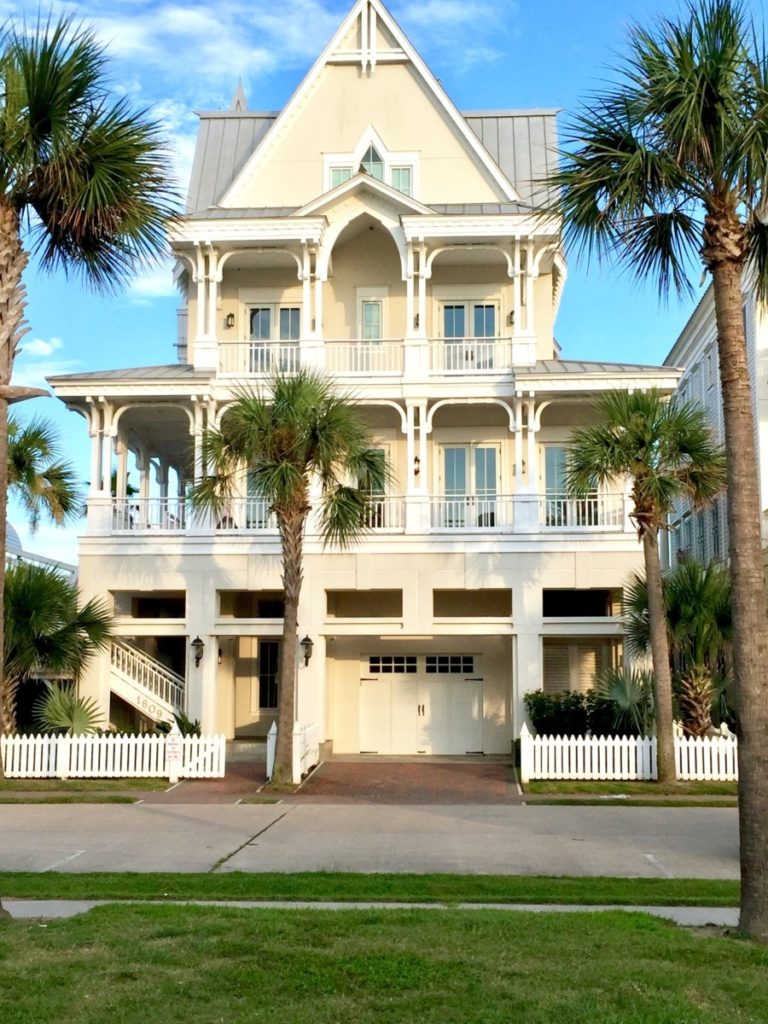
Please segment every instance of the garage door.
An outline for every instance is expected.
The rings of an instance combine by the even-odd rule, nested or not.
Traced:
[[[388,754],[458,754],[482,752],[483,692],[482,660],[479,655],[452,654],[448,655],[371,655],[362,659],[360,689],[360,752]]]

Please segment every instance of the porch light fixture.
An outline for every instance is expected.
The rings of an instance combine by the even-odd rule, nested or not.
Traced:
[[[304,666],[307,667],[311,658],[314,644],[309,635],[304,635],[306,636],[300,640],[300,645],[304,659]]]
[[[420,474],[421,461],[418,455],[414,457],[414,464],[413,462],[414,470],[414,477],[419,478]]]
[[[225,320],[225,326],[228,330],[234,328],[235,324],[235,314],[231,312],[226,315]]]
[[[219,647],[218,652],[218,665],[221,665],[223,660],[223,654],[222,649],[223,648]]]
[[[205,647],[205,644],[198,634],[191,642],[191,647],[193,652],[195,667],[199,667],[200,663],[202,659]]]
[[[513,310],[508,313],[507,320],[507,322],[509,326],[513,326],[514,324],[514,319],[515,317],[514,310]]]
[[[416,313],[414,317],[414,328],[417,329],[420,327],[420,314]]]

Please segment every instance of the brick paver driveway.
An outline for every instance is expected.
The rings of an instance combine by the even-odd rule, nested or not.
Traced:
[[[511,764],[508,760],[487,759],[482,761],[404,758],[400,760],[334,760],[321,764],[291,800],[333,803],[353,802],[395,804],[493,804],[520,801]]]

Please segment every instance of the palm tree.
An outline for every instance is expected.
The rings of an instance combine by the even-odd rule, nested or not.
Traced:
[[[710,502],[725,486],[724,454],[713,442],[702,410],[694,405],[665,400],[659,392],[609,392],[594,403],[601,420],[597,425],[580,429],[571,436],[566,487],[574,496],[584,496],[598,486],[622,477],[631,479],[632,514],[643,548],[648,595],[649,621],[654,679],[654,705],[656,714],[658,782],[669,783],[675,780],[673,729],[672,683],[658,541],[659,530],[664,529],[676,499],[685,498],[698,508]]]
[[[692,735],[705,735],[711,723],[712,708],[717,682],[725,677],[729,669],[732,633],[731,590],[727,568],[715,563],[704,566],[694,560],[681,561],[662,578],[671,668],[676,677],[684,725]],[[650,646],[647,585],[643,575],[633,574],[625,591],[625,636],[630,653],[640,656],[648,653]]]
[[[33,529],[37,526],[43,514],[58,525],[80,516],[82,509],[82,499],[73,466],[61,458],[60,442],[55,427],[51,422],[38,418],[23,426],[15,416],[8,416],[8,487],[10,494],[18,498],[26,512]]]
[[[8,476],[8,403],[47,393],[11,385],[14,359],[26,329],[24,320],[26,293],[21,279],[32,252],[43,268],[80,272],[88,283],[103,290],[118,286],[142,264],[164,250],[164,222],[176,210],[157,124],[148,120],[144,111],[132,112],[124,98],[113,102],[109,96],[105,54],[92,32],[64,19],[55,24],[38,24],[35,31],[9,24],[0,38],[0,320],[0,550],[4,551]],[[0,649],[2,645],[3,560],[0,564]]]
[[[55,569],[26,563],[19,563],[5,571],[5,618],[3,671],[0,734],[14,731],[16,697],[20,686],[29,679],[55,677],[77,680],[94,653],[105,648],[111,637],[111,614],[103,602],[94,599],[80,607],[77,585]]]
[[[297,659],[298,607],[302,583],[303,538],[308,517],[312,509],[311,489],[315,481],[319,487],[316,510],[320,535],[326,545],[348,546],[363,533],[370,516],[372,494],[384,487],[388,474],[383,452],[372,447],[368,430],[350,398],[337,392],[329,378],[305,369],[291,376],[278,373],[272,377],[263,393],[240,392],[222,420],[220,429],[207,431],[203,441],[203,463],[210,471],[189,493],[193,507],[210,511],[217,516],[226,515],[245,471],[275,517],[281,538],[284,596],[284,616],[279,673],[277,737],[273,781],[279,785],[291,781]]]
[[[742,888],[741,927],[768,941],[768,889],[765,854],[768,844],[768,691],[764,683],[764,667],[768,661],[768,633],[760,529],[761,514],[752,403],[742,311],[742,283],[753,283],[761,300],[768,298],[768,225],[764,217],[768,174],[768,64],[761,35],[750,23],[740,0],[701,0],[677,20],[661,19],[653,30],[631,29],[628,58],[615,83],[599,91],[566,129],[564,163],[548,184],[558,188],[567,241],[583,252],[615,257],[642,280],[655,275],[661,292],[690,290],[690,273],[698,257],[712,278],[725,424],[736,690],[740,712],[739,773]]]

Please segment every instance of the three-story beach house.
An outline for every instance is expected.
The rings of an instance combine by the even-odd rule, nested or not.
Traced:
[[[264,736],[275,717],[282,608],[280,548],[272,514],[243,473],[241,495],[218,517],[193,516],[184,498],[189,485],[202,474],[201,436],[224,415],[238,388],[259,386],[272,371],[308,366],[327,371],[356,401],[392,468],[393,482],[376,499],[367,534],[352,551],[323,550],[309,523],[300,614],[297,725],[306,759],[325,741],[336,752],[453,754],[508,752],[524,720],[524,692],[588,687],[599,669],[622,660],[621,593],[628,573],[642,564],[623,481],[576,501],[565,496],[564,467],[570,431],[592,418],[591,401],[608,388],[674,388],[679,373],[673,368],[563,360],[553,332],[566,274],[558,221],[538,215],[549,199],[540,182],[557,160],[555,110],[459,111],[379,0],[358,0],[288,103],[279,113],[250,110],[239,88],[230,109],[201,115],[186,216],[172,230],[181,303],[177,364],[64,375],[51,380],[58,396],[87,419],[93,449],[87,527],[81,541],[79,578],[86,595],[111,596],[121,637],[82,683],[118,721],[133,713],[167,718],[174,706],[229,737]]]

